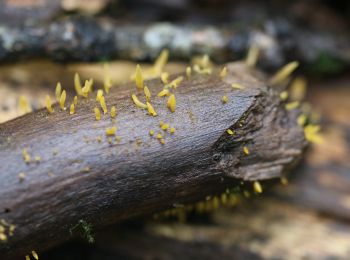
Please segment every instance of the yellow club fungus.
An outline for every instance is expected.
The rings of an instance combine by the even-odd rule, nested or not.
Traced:
[[[289,63],[284,66],[278,71],[275,74],[270,80],[269,83],[272,85],[276,85],[281,83],[287,79],[291,74],[299,65],[300,64],[296,61],[294,61]]]
[[[100,88],[97,92],[96,97],[96,101],[100,101],[100,99],[103,95],[103,90],[101,89]]]
[[[233,135],[234,133],[231,129],[227,129],[226,131],[229,135]]]
[[[222,101],[224,104],[228,102],[228,97],[224,95],[222,98]]]
[[[170,133],[175,133],[175,128],[173,127],[170,128]]]
[[[169,54],[169,50],[167,49],[163,49],[159,56],[156,60],[154,64],[153,69],[154,69],[156,73],[160,73],[167,62],[168,60]]]
[[[170,86],[174,88],[177,88],[178,86],[183,80],[184,79],[183,76],[180,76],[178,77],[169,83]]]
[[[75,106],[73,102],[70,106],[70,115],[73,115],[75,112]]]
[[[49,95],[46,95],[45,101],[47,110],[49,113],[53,113],[54,112],[54,108],[53,110],[51,99]]]
[[[169,128],[169,124],[163,124],[161,127],[161,129],[165,131],[166,130]]]
[[[305,79],[301,77],[296,77],[291,84],[290,89],[290,97],[292,101],[299,101],[303,100],[306,94],[307,87],[307,83]]]
[[[116,116],[116,108],[117,107],[113,106],[111,108],[110,114],[111,118],[115,118]]]
[[[105,100],[104,96],[101,96],[100,99],[100,104],[102,109],[105,115],[108,111]]]
[[[144,81],[141,68],[139,64],[137,64],[136,68],[135,79],[135,83],[138,89],[142,89],[143,87],[143,83]]]
[[[304,134],[307,141],[318,144],[323,142],[323,138],[321,134],[319,133],[320,131],[320,126],[318,125],[313,125],[311,124],[304,127]]]
[[[235,89],[240,89],[241,90],[246,88],[242,85],[238,83],[233,83],[232,82],[231,87]]]
[[[82,92],[82,96],[86,98],[88,98],[89,93],[92,91],[93,81],[93,79],[89,79],[91,80],[86,80],[84,84],[84,86],[81,91]]]
[[[162,140],[161,138],[159,142],[163,145],[165,144],[165,139],[162,138]]]
[[[258,193],[262,193],[263,191],[261,184],[257,181],[254,181],[253,185],[254,189],[255,192]]]
[[[153,136],[154,135],[154,131],[152,130],[150,130],[149,133],[150,136]]]
[[[25,178],[25,174],[26,173],[22,172],[18,174],[18,178],[20,182],[23,182]]]
[[[161,72],[161,77],[160,77],[163,84],[167,84],[168,83],[169,73],[167,72],[163,72],[162,74]]]
[[[57,102],[59,102],[62,90],[62,86],[61,86],[60,82],[58,82],[55,89],[55,94]]]
[[[298,108],[300,104],[299,101],[292,101],[294,102],[290,102],[285,105],[285,109],[288,110],[292,110]]]
[[[36,259],[34,260],[39,260],[39,257],[37,253],[35,253],[37,252],[33,250],[31,253],[32,253],[32,256]]]
[[[157,96],[160,97],[169,96],[170,93],[168,89],[164,89],[158,93]]]
[[[167,103],[167,107],[169,108],[171,112],[175,112],[176,104],[176,99],[174,94],[171,94],[168,99]]]
[[[110,136],[115,135],[117,129],[114,125],[114,127],[107,128],[106,131],[106,135]]]
[[[133,101],[136,106],[140,108],[147,109],[147,105],[145,104],[140,101],[139,100],[135,94],[131,94],[133,95],[131,96]]]
[[[187,67],[186,68],[186,75],[188,79],[191,77],[192,72],[192,68],[189,66]]]
[[[94,109],[95,117],[97,121],[101,120],[101,114],[99,108],[95,107]]]
[[[255,67],[256,64],[258,60],[259,56],[260,49],[259,48],[257,45],[254,44],[249,48],[248,53],[245,62],[248,67]]]
[[[144,93],[146,97],[146,100],[150,102],[151,97],[151,93],[148,87],[146,85],[144,88]]]
[[[77,94],[81,96],[83,95],[82,92],[82,87],[79,74],[77,73],[75,73],[74,78],[74,86]]]
[[[65,110],[66,109],[65,106],[66,96],[66,92],[67,91],[63,90],[60,97],[59,103],[61,110]]]
[[[76,107],[78,102],[78,97],[76,96],[74,96],[73,102]]]
[[[148,113],[152,116],[157,116],[157,114],[155,110],[152,105],[148,102],[146,102],[147,107],[148,111]]]
[[[250,153],[249,149],[245,146],[244,145],[243,150],[244,154],[249,155]]]
[[[28,101],[25,96],[21,95],[19,98],[19,110],[23,113],[28,113],[32,111],[31,106],[30,106]]]
[[[220,74],[220,78],[223,79],[226,77],[227,73],[227,67],[226,66],[221,70]]]
[[[162,139],[163,138],[161,134],[159,133],[158,133],[156,138],[158,139]]]
[[[112,86],[112,81],[110,73],[110,71],[108,63],[104,63],[103,67],[104,75],[104,80],[103,78],[104,84],[104,89],[107,94],[108,94],[110,89]]]
[[[23,149],[22,152],[23,158],[26,164],[27,162],[27,164],[30,163],[31,157],[27,150],[28,149]]]
[[[281,184],[285,186],[288,185],[288,179],[285,177],[281,177],[280,180]]]
[[[41,156],[35,156],[34,159],[35,162],[39,163],[41,160]]]
[[[159,124],[160,128],[164,123],[163,121],[160,121]]]
[[[306,114],[302,114],[298,116],[297,121],[297,122],[299,126],[304,126],[306,124],[307,120],[307,116]]]
[[[283,102],[284,101],[288,99],[289,93],[286,91],[282,91],[280,94],[280,98]]]

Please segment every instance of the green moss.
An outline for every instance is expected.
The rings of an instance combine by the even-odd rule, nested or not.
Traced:
[[[83,237],[85,237],[87,239],[88,243],[94,243],[95,240],[93,234],[92,225],[85,221],[86,220],[80,219],[77,224],[71,228],[69,230],[70,234],[73,235],[74,231],[79,228],[80,228],[80,232],[82,233]]]
[[[322,52],[320,52],[316,60],[310,67],[310,71],[316,74],[335,74],[341,72],[344,68],[344,64],[339,60],[333,57],[326,53]]]

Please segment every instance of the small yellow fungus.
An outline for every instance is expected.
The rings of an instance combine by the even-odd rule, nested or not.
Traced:
[[[191,77],[192,72],[192,68],[189,66],[187,67],[186,68],[186,75],[188,79]]]
[[[263,191],[261,184],[257,181],[254,181],[253,185],[254,189],[255,192],[258,193],[262,193]]]
[[[41,157],[39,156],[35,156],[34,159],[35,162],[39,163],[41,161]]]
[[[183,81],[184,77],[182,76],[180,76],[176,78],[168,84],[170,85],[170,86],[174,88],[177,88],[179,84]]]
[[[176,99],[174,94],[171,94],[168,99],[167,103],[167,107],[169,108],[171,112],[175,112],[176,104]]]
[[[27,149],[23,149],[22,152],[23,158],[26,163],[29,163],[31,159],[31,157],[28,152]]]
[[[149,103],[151,98],[151,93],[148,87],[146,85],[144,88],[144,93],[146,97],[146,99]]]
[[[161,127],[161,129],[165,131],[166,130],[169,128],[169,124],[163,124]]]
[[[112,86],[112,82],[110,74],[110,71],[108,63],[104,63],[103,67],[104,73],[104,80],[103,78],[104,84],[104,88],[106,93],[108,94],[110,89]]]
[[[159,133],[158,133],[156,138],[158,139],[162,139],[162,135]]]
[[[296,77],[291,84],[290,89],[290,97],[292,101],[300,101],[304,99],[306,94],[307,87],[307,83],[305,79],[301,77]]]
[[[285,105],[285,109],[288,110],[292,110],[297,108],[297,106],[298,108],[300,104],[299,101],[292,101],[294,102],[290,102]]]
[[[54,108],[53,110],[51,99],[49,95],[46,95],[45,101],[46,105],[46,107],[49,113],[53,113],[54,112]]]
[[[20,111],[22,111],[24,113],[28,113],[32,111],[31,107],[30,106],[28,101],[25,96],[21,95],[19,98],[19,107]]]
[[[81,96],[83,95],[82,92],[82,88],[79,74],[77,73],[75,73],[74,78],[74,86],[77,94]]]
[[[221,70],[220,74],[220,78],[223,79],[226,77],[227,73],[227,67],[226,66]]]
[[[257,45],[254,44],[249,48],[248,53],[245,62],[248,67],[255,67],[256,64],[258,60],[259,56],[260,49],[259,48]]]
[[[26,260],[30,260],[30,256],[28,255],[26,255],[25,258]]]
[[[76,107],[78,102],[78,97],[76,96],[74,96],[73,103]]]
[[[75,112],[75,106],[73,102],[70,106],[70,115],[73,115]]]
[[[234,133],[231,129],[227,129],[226,131],[229,135],[233,135]]]
[[[163,72],[162,74],[161,72],[161,77],[160,77],[163,84],[167,84],[168,83],[169,73],[167,72]]]
[[[110,114],[111,118],[115,118],[116,116],[116,108],[117,107],[113,106],[111,108]]]
[[[22,172],[18,174],[19,181],[22,182],[24,181],[25,177],[25,173]]]
[[[147,108],[147,105],[143,103],[140,101],[139,100],[135,94],[134,94],[131,96],[134,103],[137,107],[145,109]]]
[[[160,54],[156,60],[154,64],[153,69],[154,69],[156,73],[160,73],[167,62],[168,60],[169,54],[169,50],[167,49],[163,49]]]
[[[320,126],[318,125],[314,125],[310,124],[310,125],[305,126],[304,130],[304,134],[307,141],[318,144],[323,142],[323,138],[321,134],[319,133],[320,131]]]
[[[224,104],[228,102],[228,97],[224,95],[222,98],[222,101]]]
[[[101,96],[100,99],[100,104],[102,109],[105,115],[108,111],[105,100],[104,96]]]
[[[157,94],[158,97],[169,96],[170,93],[168,89],[164,89]]]
[[[154,131],[152,130],[150,130],[149,133],[150,136],[153,136],[154,135]]]
[[[61,94],[62,90],[62,87],[59,81],[56,86],[55,91],[56,100],[59,101],[60,99]]]
[[[99,108],[95,107],[94,109],[95,115],[95,117],[97,121],[101,120],[101,114]]]
[[[103,95],[103,90],[101,89],[100,88],[97,92],[96,97],[96,101],[100,101],[100,100]]]
[[[102,137],[100,136],[99,135],[96,139],[99,143],[102,142]]]
[[[81,91],[82,91],[82,95],[83,97],[88,98],[89,93],[92,91],[93,81],[93,79],[89,79],[91,80],[86,80],[84,84],[84,86]]]
[[[244,145],[243,150],[244,154],[249,155],[250,153],[249,149],[245,146]]]
[[[280,180],[281,184],[285,186],[288,185],[288,179],[285,177],[281,177]]]
[[[148,102],[146,102],[147,107],[148,111],[148,113],[152,116],[157,116],[157,114],[155,110],[152,105]]]
[[[269,83],[272,85],[276,85],[281,83],[288,78],[291,74],[299,65],[300,64],[296,61],[294,61],[289,63],[284,66],[278,71],[275,74],[270,80]]]
[[[135,82],[138,89],[142,89],[143,87],[143,83],[144,81],[141,68],[139,64],[137,64],[136,69],[135,78]]]
[[[297,122],[299,126],[304,126],[306,124],[307,120],[307,116],[306,114],[302,114],[298,116],[297,121]]]
[[[173,127],[170,128],[170,133],[175,133],[175,128]]]
[[[65,110],[66,109],[65,106],[66,96],[66,92],[67,91],[63,90],[60,97],[59,103],[61,110]]]
[[[37,260],[39,260],[39,257],[37,253],[35,253],[37,252],[33,250],[32,252],[31,252],[33,257]]]
[[[287,100],[289,95],[288,91],[282,91],[280,94],[280,99],[283,101]]]
[[[161,138],[163,139],[160,139],[160,142],[163,146],[165,143],[165,139]]]
[[[233,83],[232,82],[231,87],[235,89],[240,89],[241,90],[246,88],[242,85],[238,83]]]
[[[6,241],[7,239],[7,238],[6,234],[1,232],[0,235],[0,241]]]
[[[114,125],[114,127],[107,128],[106,131],[106,135],[112,136],[110,135],[115,135],[117,129]]]

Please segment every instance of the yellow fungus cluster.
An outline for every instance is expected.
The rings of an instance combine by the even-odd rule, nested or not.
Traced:
[[[15,226],[15,225],[10,224],[4,219],[0,219],[0,243],[3,242],[7,241],[8,237],[9,236],[13,236],[16,227]]]
[[[307,141],[318,144],[323,142],[323,138],[321,134],[320,133],[320,126],[318,125],[313,125],[311,124],[304,127],[304,134]]]
[[[106,135],[109,136],[115,135],[117,129],[114,125],[114,127],[110,127],[106,129]]]
[[[23,149],[22,151],[22,155],[25,162],[25,163],[29,164],[27,163],[30,163],[31,159],[31,157],[27,150],[28,149]]]

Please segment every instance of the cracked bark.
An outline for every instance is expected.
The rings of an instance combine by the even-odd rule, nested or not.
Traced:
[[[196,75],[189,80],[185,80],[176,91],[177,107],[175,114],[166,109],[166,99],[153,98],[152,103],[158,113],[157,117],[147,116],[145,110],[137,109],[130,99],[130,92],[136,92],[133,83],[116,88],[105,98],[108,106],[116,105],[118,113],[115,123],[106,115],[97,123],[92,109],[97,105],[94,97],[88,100],[79,100],[76,115],[70,115],[55,106],[55,113],[50,115],[43,109],[0,125],[0,218],[18,227],[6,243],[0,244],[0,255],[6,258],[22,255],[33,249],[43,250],[70,238],[69,229],[82,218],[98,228],[117,221],[170,208],[179,203],[191,203],[208,195],[219,193],[239,182],[274,178],[280,176],[298,161],[306,144],[302,128],[296,124],[297,111],[286,111],[277,93],[268,87],[262,76],[241,64],[233,63],[228,66],[229,74],[224,81],[217,76]],[[176,134],[166,134],[164,146],[148,135],[150,129],[164,133],[159,127],[160,119],[176,128]],[[118,125],[117,135],[122,138],[110,144],[105,136],[105,129],[113,125]],[[22,151],[25,147],[31,156],[41,155],[41,162],[26,164],[22,157]],[[158,79],[146,83],[154,95],[162,89]],[[243,90],[233,90],[230,85],[234,81],[247,87]],[[24,182],[19,182],[18,175],[21,171],[26,174]],[[220,98],[226,94],[230,101],[223,105]],[[249,147],[250,155],[243,154],[243,146]],[[234,129],[235,135],[226,134],[227,128]],[[95,140],[99,135],[103,138],[102,143]]]

